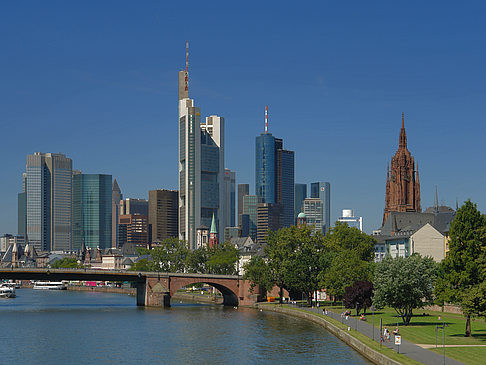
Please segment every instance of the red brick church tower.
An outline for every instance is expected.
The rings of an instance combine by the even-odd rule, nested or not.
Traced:
[[[404,124],[404,115],[402,112],[402,125],[399,140],[399,147],[391,161],[391,168],[387,166],[387,178],[386,187],[385,206],[383,220],[383,225],[391,211],[404,212],[421,212],[420,199],[420,188],[418,167],[418,163],[415,171],[415,162],[413,157],[407,148],[407,139]]]

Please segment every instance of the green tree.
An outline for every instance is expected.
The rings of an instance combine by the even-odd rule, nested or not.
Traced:
[[[377,242],[373,237],[362,232],[358,229],[354,227],[349,227],[347,223],[343,222],[336,222],[335,225],[325,237],[325,244],[328,249],[337,252],[341,252],[343,251],[356,253],[359,259],[363,261],[369,262],[374,259],[374,246]]]
[[[232,245],[228,242],[215,248],[209,250],[209,258],[207,261],[207,267],[209,272],[213,274],[230,275],[236,275],[236,264],[239,258],[239,254],[237,249]]]
[[[366,308],[371,306],[373,293],[374,288],[372,283],[368,281],[356,281],[353,285],[345,288],[345,293],[343,299],[346,308],[356,308],[356,315],[359,315],[361,309],[364,309],[364,314],[366,314]]]
[[[476,205],[469,200],[457,211],[455,218],[451,223],[450,234],[449,251],[445,259],[441,262],[438,281],[435,292],[437,298],[436,302],[442,305],[446,302],[460,305],[466,318],[465,337],[471,336],[471,317],[484,313],[484,283],[486,264],[485,256],[486,244],[486,219],[478,210]]]
[[[151,271],[153,270],[153,266],[151,264],[148,259],[144,258],[145,259],[141,259],[134,263],[130,269],[130,271],[135,271],[144,272]]]
[[[189,252],[186,261],[186,270],[189,272],[199,273],[203,274],[207,274],[209,271],[208,265],[208,261],[210,256],[210,250],[206,247],[202,247]]]
[[[149,251],[153,261],[149,263],[149,267],[152,271],[171,272],[175,273],[184,272],[186,262],[189,252],[185,242],[177,239],[178,238],[168,238],[163,241],[160,246],[158,246]]]
[[[376,266],[374,283],[375,291],[373,303],[377,308],[382,308],[386,306],[392,307],[402,319],[404,325],[408,325],[413,315],[413,309],[417,308],[421,308],[432,301],[434,284],[437,278],[438,267],[431,257],[421,257],[418,253],[406,258],[401,257],[395,258],[387,257]]]
[[[243,278],[250,281],[250,291],[253,293],[255,287],[257,284],[264,295],[272,290],[274,285],[273,277],[269,266],[265,260],[262,256],[254,256],[243,266],[245,274],[244,274]]]
[[[66,257],[64,258],[63,258],[54,262],[51,266],[53,268],[80,268],[83,266],[79,264],[78,263],[75,257]]]

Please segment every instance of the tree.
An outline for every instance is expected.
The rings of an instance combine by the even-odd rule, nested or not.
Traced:
[[[148,263],[151,271],[174,272],[172,273],[184,272],[186,260],[190,250],[186,247],[186,243],[175,238],[168,238],[163,241],[160,246],[156,247],[149,251],[153,261]]]
[[[345,288],[345,293],[343,298],[346,308],[356,308],[356,315],[358,315],[363,308],[366,315],[366,308],[371,306],[373,293],[374,288],[372,283],[368,281],[356,281],[353,285]]]
[[[421,308],[431,302],[433,298],[433,290],[438,270],[437,265],[431,257],[421,257],[418,253],[406,258],[401,257],[395,258],[387,257],[376,266],[374,282],[375,291],[373,303],[377,308],[382,308],[386,305],[392,307],[402,319],[404,325],[408,325],[413,315],[413,309],[417,308]]]
[[[134,271],[145,272],[150,271],[154,268],[149,264],[151,264],[148,259],[144,258],[145,259],[141,259],[134,263],[130,269],[130,271]]]
[[[228,242],[224,243],[224,244],[217,247],[209,250],[209,257],[207,261],[207,265],[209,272],[213,274],[228,275],[236,275],[236,264],[239,258],[239,254],[237,249],[232,245]]]
[[[199,273],[203,274],[207,274],[209,271],[208,265],[208,261],[210,256],[210,250],[206,247],[202,247],[197,249],[196,249],[189,253],[186,260],[186,270],[189,272]]]
[[[245,274],[244,274],[243,278],[250,281],[250,292],[254,293],[253,292],[256,285],[258,285],[263,293],[264,294],[271,291],[274,285],[272,274],[270,269],[264,258],[260,256],[254,256],[243,266]]]
[[[79,264],[78,263],[75,257],[65,257],[54,262],[51,266],[53,268],[80,268],[83,266]]]
[[[469,200],[458,210],[454,219],[451,224],[450,233],[449,251],[445,259],[441,262],[439,279],[435,290],[437,303],[442,305],[446,302],[457,304],[461,306],[466,317],[465,337],[471,336],[471,316],[484,314],[484,286],[483,282],[486,266],[485,252],[486,248],[486,219],[478,210],[476,205]]]
[[[325,250],[321,260],[321,271],[319,275],[320,286],[326,288],[329,294],[335,297],[343,297],[346,287],[352,286],[354,282],[362,280],[370,281],[372,278],[375,239],[354,227],[349,227],[346,223],[340,222],[336,222],[335,226],[330,230],[329,234],[325,236],[324,241]]]

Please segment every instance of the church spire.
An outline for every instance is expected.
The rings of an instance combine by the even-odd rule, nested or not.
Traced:
[[[402,111],[402,125],[400,133],[399,142],[399,149],[406,149],[407,147],[407,139],[405,130],[404,125],[404,114]]]

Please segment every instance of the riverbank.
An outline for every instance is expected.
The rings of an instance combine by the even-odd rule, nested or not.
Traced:
[[[310,312],[305,309],[285,306],[281,306],[277,304],[257,303],[255,307],[262,310],[278,312],[312,321],[320,325],[348,345],[372,362],[380,365],[421,364],[418,362],[383,346],[381,349],[379,344],[353,329],[349,329],[338,321],[336,321],[319,313]]]
[[[98,286],[94,287],[84,286],[67,286],[67,290],[76,291],[94,291],[98,292],[111,293],[126,294],[132,296],[136,296],[136,288],[126,288],[108,287],[104,287]]]

